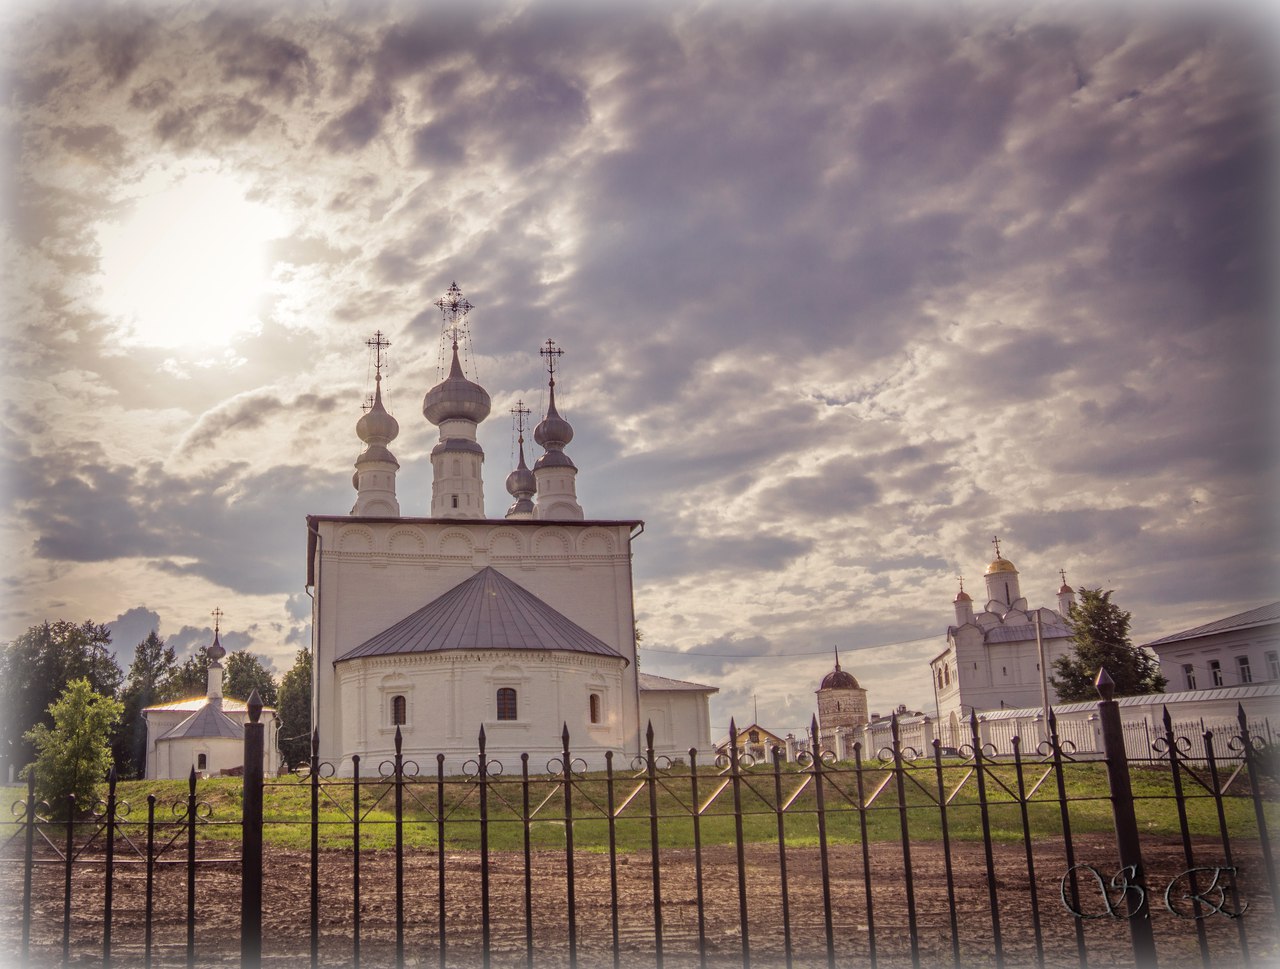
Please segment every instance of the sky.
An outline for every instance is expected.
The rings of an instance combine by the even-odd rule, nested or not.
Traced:
[[[3,573],[0,640],[48,618],[110,622],[122,666],[152,627],[183,653],[209,642],[212,609],[221,607],[223,644],[251,650],[281,674],[310,639],[305,515],[348,513],[361,405],[374,386],[368,340],[380,329],[389,341],[382,395],[401,428],[395,451],[402,513],[428,515],[433,428],[421,416],[421,397],[441,377],[439,298],[455,279],[471,303],[468,373],[492,394],[493,414],[481,427],[489,515],[505,511],[515,402],[546,408],[541,342],[562,345],[556,404],[572,425],[579,498],[588,518],[644,520],[633,550],[642,671],[714,685],[712,734],[755,719],[779,733],[806,728],[835,646],[878,712],[933,708],[927,661],[943,649],[959,578],[977,592],[997,534],[1032,606],[1053,605],[1061,568],[1072,586],[1113,588],[1139,643],[1278,599],[1275,292],[1276,22],[1255,5],[700,3],[73,3],[9,4],[3,32]]]

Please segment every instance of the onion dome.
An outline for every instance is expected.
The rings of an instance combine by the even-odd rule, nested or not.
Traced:
[[[992,561],[987,568],[985,574],[990,575],[998,573],[1010,573],[1017,574],[1017,570],[1012,562],[998,555]]]
[[[573,440],[573,430],[570,424],[558,414],[555,404],[553,381],[549,393],[549,402],[546,417],[534,428],[534,441],[546,450],[535,464],[535,469],[546,467],[576,467],[568,456],[563,453],[563,448]]]
[[[449,420],[467,420],[478,424],[489,415],[491,407],[490,396],[482,386],[467,379],[463,373],[459,358],[457,345],[455,342],[450,372],[447,378],[426,393],[423,404],[423,415],[428,421],[437,426]]]
[[[384,447],[398,436],[399,429],[398,422],[384,409],[380,394],[380,374],[377,379],[373,404],[357,423],[356,430],[358,437],[369,446],[370,452],[376,447]]]
[[[514,497],[531,497],[536,491],[536,480],[532,471],[527,466],[523,448],[523,437],[519,441],[519,458],[517,468],[510,473],[506,480],[507,491]]]
[[[226,654],[225,648],[221,645],[218,631],[215,629],[215,637],[213,643],[205,649],[206,654],[211,661],[216,663],[222,659]]]

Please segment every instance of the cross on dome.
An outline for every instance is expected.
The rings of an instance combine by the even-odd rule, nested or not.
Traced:
[[[554,376],[557,359],[565,353],[563,349],[555,346],[554,340],[548,338],[545,345],[539,349],[540,355],[546,357],[550,380],[550,386],[554,387],[555,383]]]
[[[1060,569],[1059,572],[1063,585],[1066,585],[1066,580],[1065,569]]]
[[[1001,558],[1000,545],[1000,541],[998,536],[993,536],[992,543],[995,547],[995,553],[997,558]]]
[[[463,319],[474,306],[463,295],[455,280],[444,295],[433,304],[440,308],[445,326],[451,333],[454,349],[458,344],[458,334]]]
[[[531,410],[524,406],[523,399],[517,401],[516,407],[512,408],[509,412],[512,414],[519,441],[523,443],[523,432],[525,428],[525,418],[531,414]]]
[[[391,345],[380,329],[375,331],[374,337],[372,339],[365,341],[366,345],[374,350],[375,354],[375,379],[380,381],[380,372],[383,365],[382,356],[382,351]]]
[[[215,637],[218,634],[220,625],[220,619],[223,617],[224,613],[220,608],[216,607],[211,614],[215,621]]]

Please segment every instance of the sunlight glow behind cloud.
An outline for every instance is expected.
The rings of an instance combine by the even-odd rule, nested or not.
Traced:
[[[259,328],[258,308],[269,281],[265,244],[285,230],[284,220],[268,207],[246,199],[244,189],[235,179],[213,173],[187,175],[165,189],[136,199],[131,213],[118,223],[104,223],[99,233],[102,256],[102,309],[119,324],[122,343],[157,347],[226,346],[236,335]]]

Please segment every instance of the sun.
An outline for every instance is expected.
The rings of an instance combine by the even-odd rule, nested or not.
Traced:
[[[238,335],[259,328],[259,307],[270,279],[266,243],[285,234],[284,218],[267,206],[249,199],[244,186],[232,177],[211,171],[188,174],[156,191],[137,197],[121,221],[104,223],[98,232],[101,256],[101,308],[126,344],[174,348],[226,346]]]

